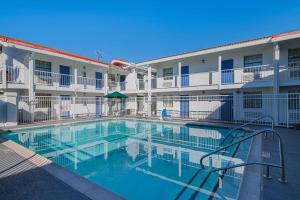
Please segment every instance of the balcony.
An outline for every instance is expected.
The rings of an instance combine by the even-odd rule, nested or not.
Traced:
[[[104,83],[102,79],[89,78],[80,76],[78,76],[77,79],[77,88],[83,90],[102,90],[104,86]]]
[[[20,67],[15,67],[7,66],[6,69],[6,83],[11,84],[25,84],[25,69]],[[3,81],[3,74],[4,68],[0,68],[0,82],[2,85]]]
[[[260,65],[262,66],[257,66],[242,68],[238,68],[227,70],[222,70],[221,73],[221,85],[236,84],[242,84],[255,82],[260,81],[266,81],[270,82],[273,78],[274,69],[268,65]]]
[[[176,91],[184,91],[217,89],[221,89],[242,87],[246,86],[247,87],[271,86],[273,78],[274,68],[269,65],[262,65],[258,66],[243,68],[236,68],[229,70],[215,71],[186,74],[163,77],[152,78],[151,83],[151,87],[153,91],[160,92],[166,91],[167,88],[169,92]],[[300,73],[295,69],[289,69],[291,72],[288,73],[290,78],[292,76],[295,78],[300,77]]]
[[[75,89],[79,91],[93,91],[102,90],[104,85],[103,80],[101,79],[90,78],[79,76],[77,76],[77,84],[74,75],[63,74],[51,72],[41,71],[35,70],[34,73],[34,82],[37,87],[37,89],[45,89],[45,85],[48,89],[55,89],[58,87],[62,89],[66,89],[70,88]]]
[[[296,66],[292,67],[281,67],[279,70],[280,84],[284,86],[296,85],[300,85],[300,66]]]

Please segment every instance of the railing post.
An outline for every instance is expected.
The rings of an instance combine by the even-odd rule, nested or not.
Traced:
[[[221,67],[222,63],[222,57],[220,54],[218,57],[218,74],[219,72],[218,79],[218,84],[219,88],[222,82],[222,70],[221,72],[222,68],[222,65]]]
[[[279,150],[280,156],[279,154],[280,158],[281,172],[281,176],[278,180],[281,182],[287,183],[285,182],[287,182],[286,178],[285,165],[284,155],[283,148],[282,140],[279,134],[280,133],[277,133],[279,140]]]

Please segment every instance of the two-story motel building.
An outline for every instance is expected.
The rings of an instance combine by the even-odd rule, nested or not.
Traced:
[[[267,36],[251,40],[233,43],[186,53],[155,59],[138,63],[133,63],[119,59],[113,59],[111,63],[107,63],[71,53],[0,35],[0,61],[1,69],[0,73],[1,89],[3,93],[14,93],[18,96],[28,96],[29,100],[39,96],[48,97],[60,96],[62,101],[77,97],[87,97],[99,99],[106,94],[113,91],[121,91],[136,101],[128,101],[126,107],[134,113],[143,112],[149,116],[158,115],[160,110],[165,107],[170,110],[178,111],[177,116],[187,117],[194,111],[206,116],[211,115],[212,110],[217,111],[212,118],[230,120],[251,115],[256,116],[261,110],[268,111],[276,115],[279,121],[280,115],[286,115],[281,123],[287,123],[290,118],[288,110],[299,110],[300,99],[285,100],[283,114],[277,111],[282,108],[282,103],[265,101],[263,95],[269,95],[292,94],[300,92],[300,30]],[[214,101],[216,97],[211,95],[218,95],[218,98],[226,96],[226,114],[222,114],[224,98]],[[292,115],[296,120],[300,120],[300,112]],[[235,99],[244,99],[241,104],[236,100],[228,101],[231,97]],[[246,110],[241,117],[240,109],[232,109],[240,107]],[[95,106],[91,112],[99,112]],[[245,101],[246,96],[255,97]],[[203,100],[199,102],[200,97],[208,97]]]

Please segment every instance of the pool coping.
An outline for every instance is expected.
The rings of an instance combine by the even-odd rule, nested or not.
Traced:
[[[45,162],[50,163],[46,166],[41,167],[48,172],[76,190],[82,193],[93,200],[98,199],[96,195],[107,195],[104,197],[109,197],[109,199],[124,199],[124,198],[113,192],[104,188],[100,185],[94,183],[89,180],[70,171],[60,166],[48,159],[40,155],[36,154],[40,159],[45,159]],[[65,121],[52,121],[45,123],[36,123],[32,124],[20,125],[13,127],[4,127],[0,133],[0,141],[4,139],[7,140],[3,137],[1,135],[11,130],[15,130],[37,128],[45,127],[54,126],[68,125],[76,123],[84,123],[100,121],[115,120],[128,120],[149,121],[154,122],[167,123],[177,125],[184,125],[189,124],[199,126],[210,126],[218,128],[226,128],[228,129],[236,127],[237,124],[229,123],[230,124],[224,123],[209,122],[190,120],[162,120],[155,118],[140,118],[124,116],[125,117],[106,117],[91,119],[80,119]],[[244,173],[242,177],[237,196],[237,199],[247,199],[250,195],[252,200],[259,200],[262,194],[261,190],[262,182],[262,174],[261,167],[257,168],[252,166],[250,167],[246,166]],[[261,137],[254,137],[251,141],[250,148],[247,157],[248,162],[250,157],[254,160],[261,160],[261,145],[262,141]],[[22,151],[29,151],[30,154],[36,153],[10,140],[8,140],[12,143],[16,146],[23,149]],[[241,130],[249,131],[253,131],[253,129],[241,128]],[[256,183],[249,185],[249,182]]]
[[[29,161],[36,166],[44,170],[61,181],[87,197],[92,200],[106,199],[115,200],[121,200],[126,199],[119,195],[97,184],[92,182],[89,180],[70,171],[62,167],[48,159],[20,145],[12,141],[7,139],[0,135],[0,142],[8,148],[13,151],[17,154],[25,158],[30,157],[28,160]]]

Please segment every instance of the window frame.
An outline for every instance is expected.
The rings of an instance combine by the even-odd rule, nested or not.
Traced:
[[[173,67],[169,67],[167,68],[163,68],[163,80],[173,80],[173,78],[174,72]],[[170,72],[167,71],[168,69],[169,71]]]
[[[244,67],[244,71],[248,71],[246,70],[253,67],[262,66],[263,64],[263,54],[256,54],[254,55],[250,55],[244,56],[244,61],[243,65]],[[258,56],[261,60],[259,62]],[[251,60],[252,58],[252,62]]]
[[[291,49],[288,49],[288,67],[300,67],[300,52],[300,48],[295,48]],[[297,51],[295,52],[299,53],[299,55],[295,56],[293,56],[297,58],[292,58],[291,52],[293,51]],[[297,61],[292,61],[294,59]]]

